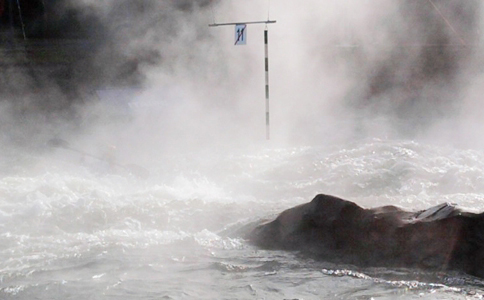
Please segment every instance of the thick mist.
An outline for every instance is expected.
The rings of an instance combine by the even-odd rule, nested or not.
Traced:
[[[74,65],[72,72],[82,79],[73,83],[70,94],[49,81],[28,96],[30,103],[62,103],[61,107],[69,106],[67,115],[52,108],[19,122],[18,110],[8,109],[12,105],[7,102],[3,106],[2,128],[24,128],[25,122],[33,122],[34,131],[17,132],[12,135],[35,135],[37,141],[60,137],[74,142],[74,146],[94,151],[107,145],[115,145],[120,149],[119,155],[147,162],[163,153],[204,152],[230,151],[252,145],[294,145],[311,144],[324,145],[369,137],[392,138],[423,138],[463,146],[482,146],[477,139],[480,131],[479,101],[481,76],[480,33],[482,25],[482,6],[478,0],[417,0],[305,1],[299,4],[289,0],[273,1],[85,1],[63,1],[64,10],[75,11],[79,20],[92,20],[86,34],[92,36],[92,50],[89,57]],[[271,142],[265,141],[264,65],[263,25],[249,25],[247,46],[233,46],[233,26],[207,27],[211,23],[260,21],[269,19],[278,21],[268,26],[269,36]],[[17,82],[28,82],[26,74],[19,74]]]
[[[480,46],[480,35],[482,24],[482,4],[478,1],[433,0],[419,1],[398,0],[390,1],[305,1],[304,5],[288,2],[271,3],[270,16],[279,22],[270,27],[271,78],[274,136],[292,142],[323,143],[370,137],[423,139],[453,144],[459,146],[482,146],[471,133],[479,130],[478,121],[469,114],[475,108],[470,102],[480,101],[469,94],[474,88],[472,82],[481,76],[478,67],[481,63]],[[237,9],[225,9],[233,13],[247,10],[245,17],[253,13],[248,3]]]

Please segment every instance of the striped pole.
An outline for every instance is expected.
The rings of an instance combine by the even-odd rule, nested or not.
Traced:
[[[269,140],[270,138],[270,124],[269,103],[269,68],[268,47],[268,29],[267,26],[264,32],[265,55],[265,87],[266,109],[266,139]]]
[[[25,26],[22,14],[22,10],[20,4],[20,0],[17,0],[17,5],[19,14],[19,18],[21,23],[22,29],[23,39],[26,40],[26,37]]]

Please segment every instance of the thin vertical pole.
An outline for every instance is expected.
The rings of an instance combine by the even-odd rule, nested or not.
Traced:
[[[13,13],[13,5],[12,0],[8,0],[9,2],[8,1],[9,11],[9,18],[10,28],[13,34],[14,30],[14,26]]]
[[[25,40],[26,40],[25,25],[23,20],[22,11],[20,4],[20,0],[17,0],[17,5],[19,14],[19,18],[21,23],[23,38]]]
[[[268,47],[268,29],[266,26],[264,33],[265,55],[265,94],[266,102],[265,100],[266,108],[266,139],[269,140],[270,138],[270,124],[269,103],[269,68]]]

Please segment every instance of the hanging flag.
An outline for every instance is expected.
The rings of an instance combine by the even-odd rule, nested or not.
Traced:
[[[236,24],[235,27],[235,44],[233,45],[246,45],[247,31],[247,25],[245,24]]]

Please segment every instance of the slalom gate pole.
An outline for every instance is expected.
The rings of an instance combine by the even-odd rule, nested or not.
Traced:
[[[266,118],[266,139],[269,140],[270,138],[270,123],[269,102],[269,68],[268,47],[268,28],[266,27],[264,31],[265,56],[265,96]]]
[[[235,41],[234,45],[245,45],[246,38],[245,37],[246,33],[245,29],[248,24],[266,24],[266,27],[264,31],[265,58],[265,109],[266,131],[266,139],[269,140],[270,138],[270,123],[269,100],[269,69],[268,46],[268,29],[267,25],[275,23],[277,21],[268,19],[267,21],[238,22],[222,23],[217,23],[209,24],[208,27],[224,26],[231,25],[235,25]],[[241,40],[244,43],[240,43]]]

